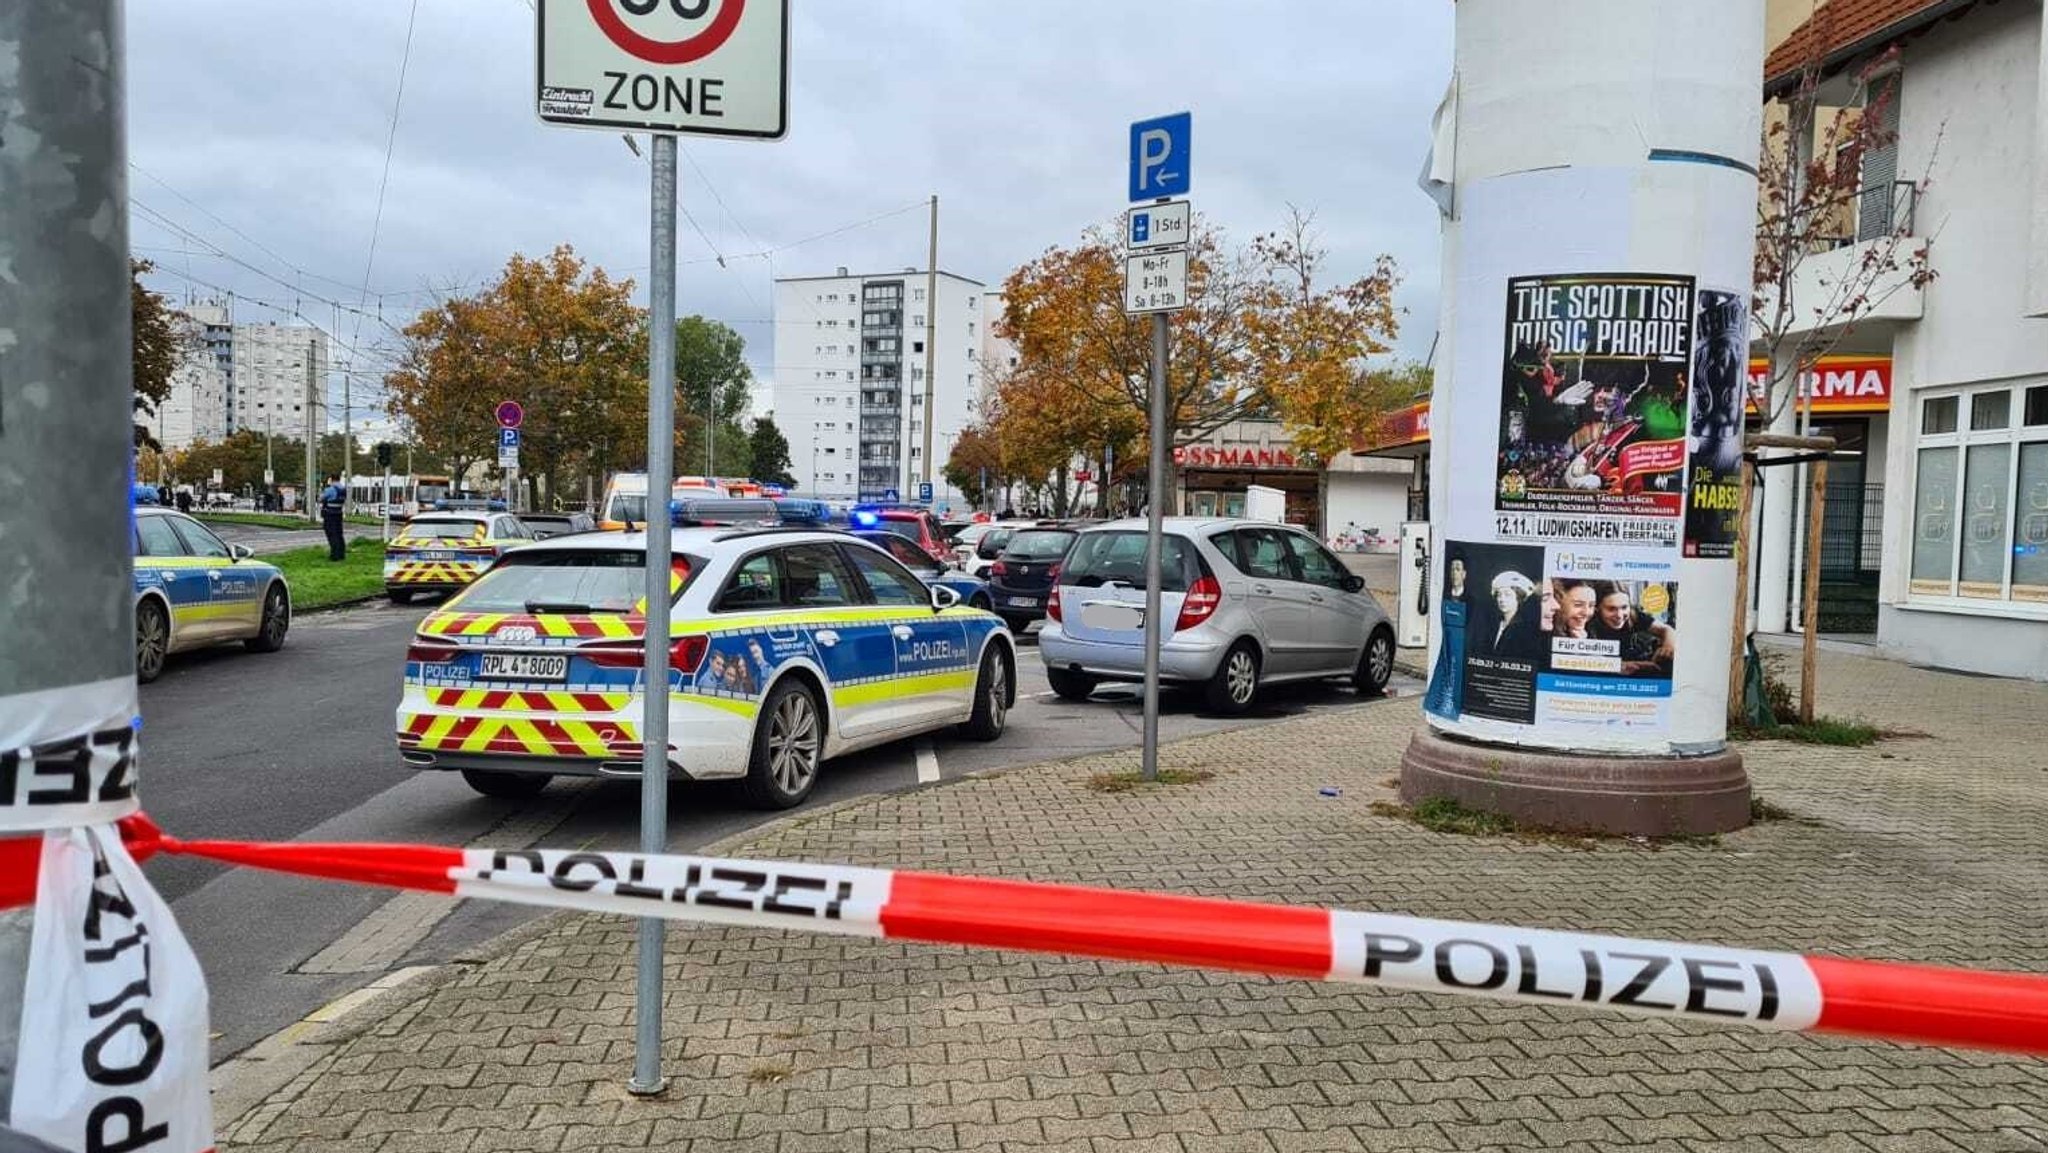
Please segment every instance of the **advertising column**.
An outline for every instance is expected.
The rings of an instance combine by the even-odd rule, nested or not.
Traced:
[[[1449,353],[1435,380],[1433,596],[1437,608],[1425,709],[1430,728],[1404,759],[1403,792],[1413,800],[1439,795],[1537,822],[1638,834],[1736,828],[1748,819],[1748,783],[1725,741],[1725,703],[1760,112],[1762,1],[1589,0],[1571,6],[1464,0],[1457,5],[1455,184],[1444,244],[1447,287],[1442,322]]]

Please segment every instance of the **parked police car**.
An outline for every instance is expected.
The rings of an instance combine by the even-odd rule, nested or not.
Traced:
[[[930,589],[884,551],[834,531],[691,527],[673,532],[668,758],[671,774],[699,780],[740,779],[749,801],[770,809],[793,806],[810,794],[824,759],[951,725],[982,741],[1000,736],[1015,695],[1015,642],[996,616],[960,605],[950,589]],[[407,654],[396,728],[400,756],[419,769],[459,769],[472,787],[490,796],[530,797],[553,775],[639,775],[645,534],[616,532],[558,538],[510,551],[474,584],[421,623]]]
[[[134,568],[137,680],[146,683],[160,676],[170,653],[239,639],[253,652],[275,652],[284,645],[291,618],[290,590],[282,571],[256,559],[245,545],[229,545],[193,518],[155,505],[135,507]]]

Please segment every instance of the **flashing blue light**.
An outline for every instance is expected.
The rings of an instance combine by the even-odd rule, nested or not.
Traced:
[[[879,516],[873,512],[865,511],[857,511],[852,514],[852,518],[855,524],[864,528],[871,528],[877,526],[880,522]]]

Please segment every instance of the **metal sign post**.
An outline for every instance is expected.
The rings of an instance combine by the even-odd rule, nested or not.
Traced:
[[[1145,644],[1141,778],[1152,782],[1157,776],[1160,647],[1162,643],[1161,599],[1164,501],[1167,472],[1167,444],[1170,438],[1167,389],[1168,317],[1163,312],[1152,316],[1150,387],[1147,543],[1145,565]]]
[[[673,468],[677,159],[679,134],[775,140],[788,129],[789,0],[701,0],[693,4],[632,3],[627,0],[540,0],[536,6],[537,50],[536,113],[544,123],[609,131],[640,130],[652,133],[651,273],[649,283],[649,379],[641,797],[641,847],[652,854],[666,851],[671,542],[669,505]],[[660,1053],[663,921],[645,917],[640,924],[636,979],[635,1066],[627,1087],[635,1095],[653,1095],[664,1089]]]
[[[641,785],[641,851],[658,854],[667,851],[668,703],[671,526],[668,504],[673,468],[677,138],[659,134],[653,138],[649,350],[649,410],[646,515],[645,613]],[[628,1084],[630,1093],[654,1095],[665,1087],[660,1052],[662,961],[665,922],[657,918],[642,918],[639,933],[636,980],[636,1041],[634,1074]]]
[[[515,514],[520,510],[517,498],[517,473],[520,467],[520,450],[522,442],[522,434],[517,424],[504,424],[504,413],[508,405],[517,408],[511,401],[499,406],[500,422],[498,462],[505,475],[506,497],[506,510]]]
[[[1146,781],[1157,780],[1160,651],[1166,628],[1162,618],[1163,522],[1167,498],[1168,454],[1173,432],[1168,386],[1169,314],[1185,305],[1190,207],[1186,201],[1170,202],[1163,198],[1185,194],[1191,182],[1191,116],[1187,112],[1132,124],[1130,133],[1129,186],[1131,201],[1159,199],[1153,206],[1132,209],[1126,216],[1124,303],[1125,313],[1152,315],[1149,402],[1149,451],[1144,620],[1145,637],[1141,777]]]

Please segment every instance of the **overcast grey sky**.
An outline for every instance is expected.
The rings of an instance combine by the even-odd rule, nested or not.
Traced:
[[[780,144],[686,140],[680,196],[704,234],[682,224],[678,308],[727,321],[745,336],[758,375],[770,375],[772,277],[922,266],[926,237],[923,199],[941,198],[941,267],[995,285],[1021,262],[1122,211],[1128,122],[1184,108],[1195,114],[1195,207],[1240,240],[1279,222],[1289,202],[1315,211],[1337,277],[1365,275],[1376,253],[1392,253],[1404,271],[1402,352],[1423,356],[1434,330],[1438,240],[1434,207],[1415,186],[1432,112],[1449,75],[1451,5],[1441,0],[795,0],[790,133]],[[513,252],[540,253],[559,243],[645,286],[648,172],[614,133],[543,126],[533,112],[535,17],[526,0],[419,0],[364,319],[333,307],[356,304],[363,282],[411,0],[129,0],[129,34],[133,244],[164,268],[154,286],[178,296],[233,290],[239,319],[285,319],[293,307],[349,344],[391,334],[374,316],[401,327],[433,289],[487,280]],[[799,240],[882,217],[808,244]]]

